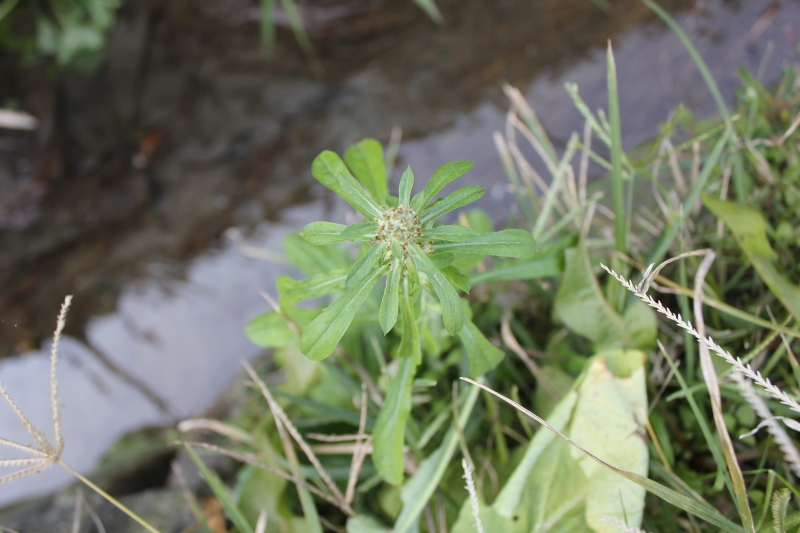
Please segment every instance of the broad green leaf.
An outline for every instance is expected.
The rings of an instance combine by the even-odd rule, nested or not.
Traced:
[[[435,242],[464,242],[478,236],[478,233],[469,228],[457,224],[453,225],[446,225],[430,228],[423,229],[423,239]]]
[[[493,369],[503,360],[504,352],[490,343],[483,334],[471,320],[467,320],[459,334],[460,338],[468,357],[470,365],[470,376],[474,378],[484,374]]]
[[[373,139],[365,139],[350,147],[345,153],[344,157],[345,161],[357,179],[362,183],[376,203],[383,204],[385,199],[388,194],[386,172],[383,154],[383,149],[380,143]]]
[[[711,212],[726,224],[766,285],[796,319],[800,321],[800,287],[794,284],[775,267],[774,261],[777,257],[766,236],[766,223],[761,213],[748,207],[717,199],[707,194],[702,194],[702,201]]]
[[[537,531],[617,533],[618,527],[605,521],[608,516],[636,528],[641,524],[645,492],[641,487],[606,469],[546,428],[541,428],[530,443],[521,461],[492,505],[481,509],[480,517],[493,526],[495,531],[527,533]],[[644,366],[645,357],[642,352],[617,350],[598,354],[592,358],[573,388],[559,403],[548,418],[552,426],[605,461],[640,476],[646,476],[648,469],[647,443],[639,434],[639,413],[647,408]],[[463,509],[458,522],[453,529],[453,533],[471,532],[471,517]]]
[[[464,325],[465,317],[458,294],[448,280],[431,261],[425,253],[415,244],[411,243],[407,249],[417,267],[421,271],[427,276],[439,299],[442,311],[445,327],[451,335],[458,333]]]
[[[468,294],[471,288],[471,283],[469,277],[465,275],[459,270],[451,266],[447,266],[440,269],[457,288]]]
[[[313,245],[323,245],[336,243],[348,240],[341,235],[347,226],[330,222],[321,221],[308,224],[300,233],[300,236]]]
[[[436,244],[433,248],[438,252],[466,253],[523,258],[529,258],[534,256],[537,251],[535,240],[529,232],[519,229],[508,229],[477,236],[464,242]]]
[[[233,500],[229,491],[217,474],[211,471],[200,458],[191,446],[186,445],[185,448],[198,469],[200,473],[222,506],[226,514],[241,533],[253,533],[255,532]]]
[[[364,222],[356,223],[346,227],[341,234],[343,240],[354,242],[360,242],[372,240],[378,231],[378,224],[373,221],[366,221]]]
[[[323,296],[333,291],[344,287],[348,272],[345,268],[331,271],[315,274],[304,280],[299,281],[287,276],[280,276],[276,281],[276,285],[278,292],[281,309],[285,311],[301,301],[315,298]]]
[[[326,150],[316,157],[312,164],[312,173],[318,181],[335,192],[345,200],[368,220],[372,220],[373,217],[381,215],[381,211],[377,203],[367,196],[359,183],[350,173],[342,160],[336,153]]]
[[[258,316],[248,322],[245,328],[245,332],[249,340],[260,347],[279,348],[297,342],[298,338],[294,331],[289,327],[281,314],[277,312],[273,311]]]
[[[401,488],[401,499],[403,503],[403,508],[392,529],[393,533],[410,533],[432,495],[441,482],[446,470],[452,461],[458,444],[458,435],[455,427],[451,426],[444,438],[441,445],[423,461],[417,471]],[[474,387],[466,391],[464,404],[459,407],[458,425],[461,430],[466,426],[478,397],[479,387]]]
[[[283,240],[284,253],[291,264],[306,274],[314,274],[340,268],[349,268],[351,261],[346,248],[333,245],[314,245],[309,243],[297,233],[289,233]]]
[[[411,392],[417,366],[411,358],[401,358],[397,373],[392,380],[386,395],[385,402],[379,414],[372,434],[373,462],[378,472],[385,481],[393,485],[400,485],[403,480],[403,471],[404,459],[403,448],[406,422],[411,410]]]
[[[432,200],[440,190],[453,180],[464,174],[474,167],[474,162],[464,160],[460,160],[447,163],[441,166],[433,175],[422,191],[414,197],[411,202],[411,206],[418,214]]]
[[[410,293],[410,284],[408,279],[402,282],[402,291],[400,295],[400,310],[403,330],[400,344],[398,348],[398,357],[411,359],[416,364],[421,364],[421,353],[419,331],[415,310],[412,297]]]
[[[561,284],[555,298],[553,312],[556,318],[574,332],[588,339],[597,347],[612,347],[631,346],[632,341],[619,316],[605,299],[592,269],[587,251],[582,246],[565,250],[565,269]]]
[[[257,316],[246,325],[245,330],[247,336],[256,346],[275,348],[282,348],[297,343],[299,339],[297,335],[287,323],[285,318],[280,313],[273,311]],[[319,309],[293,308],[285,311],[289,318],[302,329],[320,314]]]
[[[657,325],[656,315],[649,306],[642,301],[637,299],[630,303],[623,313],[622,319],[624,326],[630,335],[633,347],[643,350],[648,350],[656,347]]]
[[[380,263],[389,246],[387,242],[383,242],[370,248],[366,253],[362,254],[351,268],[347,277],[346,286],[350,286],[361,282],[365,277],[370,275],[374,269],[375,265]]]
[[[409,165],[402,175],[399,186],[399,199],[400,205],[408,207],[410,202],[410,197],[414,182],[414,174]]]
[[[394,327],[398,314],[400,284],[402,272],[402,265],[399,259],[395,258],[392,263],[391,267],[387,276],[387,280],[380,308],[379,315],[380,324],[385,336]]]
[[[386,527],[376,520],[366,515],[360,514],[360,515],[347,519],[346,529],[347,533],[391,533],[391,529]]]
[[[469,204],[479,199],[483,196],[485,191],[483,187],[477,186],[469,186],[458,189],[446,197],[441,202],[440,200],[423,210],[421,217],[421,223],[424,225],[429,223],[446,213]]]
[[[481,235],[492,232],[494,228],[490,216],[482,209],[478,208],[474,208],[467,211],[464,215],[464,220],[463,220],[470,229]],[[461,216],[459,216],[459,220],[461,221]]]
[[[371,275],[358,284],[354,284],[347,288],[345,292],[313,321],[308,326],[303,332],[300,341],[300,346],[303,353],[312,360],[322,360],[330,355],[342,337],[372,288],[387,270],[386,266],[375,270]]]

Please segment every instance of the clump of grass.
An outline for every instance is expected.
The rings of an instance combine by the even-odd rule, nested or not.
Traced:
[[[21,444],[5,438],[0,438],[0,445],[24,453],[27,457],[0,460],[0,467],[22,467],[15,472],[0,477],[0,484],[9,482],[44,471],[57,464],[152,533],[160,533],[154,527],[63,461],[61,457],[65,445],[61,428],[61,415],[59,406],[58,385],[56,370],[59,344],[66,322],[67,314],[72,301],[72,295],[65,297],[59,314],[50,353],[50,398],[52,417],[52,429],[54,438],[52,442],[46,438],[43,432],[32,424],[30,420],[1,383],[0,394],[12,409],[34,442],[30,445]]]

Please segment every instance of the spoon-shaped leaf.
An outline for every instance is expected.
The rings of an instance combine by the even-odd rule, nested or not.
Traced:
[[[433,248],[438,252],[469,253],[520,258],[528,258],[534,256],[537,252],[536,242],[529,232],[519,229],[508,229],[479,236],[463,242],[459,242],[436,244]]]
[[[414,181],[414,174],[409,165],[402,175],[399,186],[399,201],[401,205],[408,207],[410,202],[410,197]]]
[[[311,244],[318,245],[323,245],[341,242],[348,240],[341,235],[347,226],[330,222],[319,221],[307,224],[300,233],[301,237]]]
[[[312,173],[317,180],[335,192],[369,220],[382,213],[377,203],[367,196],[359,183],[350,173],[342,160],[336,153],[326,150],[316,157],[312,165]]]
[[[364,186],[372,197],[377,203],[382,204],[388,194],[383,149],[380,143],[374,139],[365,139],[357,144],[350,147],[345,153],[344,157],[345,161],[356,177]]]
[[[423,225],[433,221],[440,216],[446,213],[469,204],[479,199],[484,195],[485,189],[479,186],[468,186],[455,191],[442,200],[435,203],[423,210],[421,220]]]
[[[423,208],[435,197],[438,192],[450,182],[472,169],[474,165],[473,161],[460,160],[447,163],[441,166],[434,174],[424,188],[422,192],[416,195],[411,202],[411,208],[418,212]]]

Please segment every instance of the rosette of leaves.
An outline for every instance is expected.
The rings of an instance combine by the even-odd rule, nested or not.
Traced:
[[[414,175],[410,167],[401,176],[398,197],[389,196],[382,147],[376,140],[367,139],[347,150],[344,161],[334,152],[324,151],[313,162],[312,173],[318,181],[335,192],[364,217],[364,221],[347,226],[330,222],[317,222],[307,225],[299,235],[311,244],[324,245],[347,241],[362,244],[362,253],[346,274],[339,272],[322,273],[303,282],[294,290],[302,297],[321,296],[318,290],[303,291],[326,284],[326,289],[342,289],[341,295],[305,328],[300,339],[301,351],[311,359],[320,360],[330,355],[373,288],[386,276],[386,282],[379,313],[380,326],[386,335],[399,324],[402,332],[398,356],[411,358],[418,365],[421,359],[418,319],[420,315],[418,294],[423,290],[431,291],[438,300],[445,329],[451,335],[461,334],[465,327],[469,337],[477,329],[469,320],[458,293],[470,291],[469,278],[460,270],[459,265],[473,265],[487,255],[523,258],[532,257],[537,251],[534,239],[526,230],[510,229],[482,234],[462,225],[436,225],[440,216],[478,200],[485,193],[481,186],[462,187],[441,199],[437,194],[448,184],[471,169],[474,163],[468,161],[453,161],[440,167],[420,192],[412,197]],[[481,374],[500,361],[493,361],[478,370]]]

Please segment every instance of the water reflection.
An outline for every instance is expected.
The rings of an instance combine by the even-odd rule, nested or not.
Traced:
[[[255,60],[240,68],[227,57],[242,49],[200,53],[202,64],[169,68],[169,54],[177,51],[156,24],[153,38],[163,48],[150,50],[152,74],[122,108],[136,101],[125,135],[144,139],[157,130],[164,145],[130,168],[130,149],[117,156],[116,140],[104,139],[89,127],[103,122],[100,112],[70,92],[77,108],[67,117],[76,151],[69,159],[77,181],[49,184],[71,198],[94,193],[94,203],[71,205],[67,201],[44,203],[41,222],[20,233],[1,235],[3,342],[6,352],[46,337],[54,327],[58,302],[66,291],[77,295],[60,371],[67,462],[87,472],[119,433],[149,423],[163,423],[205,407],[239,370],[239,360],[259,353],[242,335],[243,323],[267,307],[258,290],[272,290],[276,276],[291,272],[287,267],[244,257],[231,243],[215,241],[229,225],[258,226],[248,243],[278,251],[283,234],[336,209],[327,195],[306,205],[284,208],[305,198],[310,185],[309,162],[323,148],[341,149],[368,134],[385,140],[392,125],[401,123],[407,135],[397,166],[412,164],[418,176],[430,175],[444,161],[465,158],[476,160],[475,169],[464,178],[488,187],[481,204],[502,221],[513,204],[490,137],[504,126],[506,104],[498,89],[503,78],[519,84],[558,145],[583,126],[562,86],[565,81],[576,82],[591,109],[605,105],[605,53],[598,45],[613,35],[618,66],[625,145],[630,147],[654,135],[672,107],[682,101],[701,115],[714,112],[713,101],[678,40],[659,24],[633,25],[644,16],[639,2],[627,2],[633,16],[625,18],[618,9],[605,19],[585,0],[574,3],[583,18],[572,23],[553,2],[541,2],[541,9],[563,26],[559,31],[538,20],[514,20],[499,7],[489,17],[506,17],[497,32],[484,34],[478,2],[470,2],[461,18],[434,35],[423,21],[396,22],[392,32],[371,39],[356,53],[352,44],[325,47],[335,36],[321,34],[322,53],[334,70],[328,83],[311,80],[302,72],[302,61],[279,60],[269,76],[252,71]],[[775,45],[764,75],[768,81],[795,55],[794,31],[800,31],[800,7],[752,1],[744,3],[711,2],[678,18],[707,59],[726,97],[736,85],[734,67],[742,65],[755,72],[770,41]],[[37,424],[49,426],[46,350],[0,360],[0,379]],[[59,469],[0,487],[0,505],[57,486],[68,479]],[[27,440],[9,409],[0,408],[2,435]],[[133,12],[121,18],[122,35],[137,36],[141,15]],[[64,83],[66,92],[103,85],[96,81]],[[123,184],[83,189],[109,175]],[[573,33],[593,24],[599,27],[590,35]],[[389,53],[402,37],[411,44]],[[132,155],[140,155],[143,144],[137,142]],[[118,87],[111,92],[119,98],[126,92]],[[111,72],[127,68],[121,60]]]

